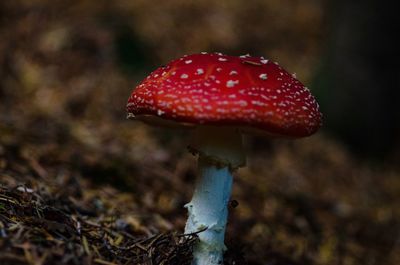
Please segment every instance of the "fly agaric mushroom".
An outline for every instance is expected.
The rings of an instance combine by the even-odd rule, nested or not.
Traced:
[[[193,265],[222,264],[223,253],[226,248],[224,244],[224,237],[227,219],[227,208],[232,186],[232,172],[246,164],[242,144],[242,133],[254,133],[277,137],[290,137],[295,138],[309,136],[318,130],[321,125],[321,115],[318,104],[308,89],[293,76],[278,65],[263,58],[246,55],[238,57],[216,53],[211,54],[201,53],[182,57],[173,61],[151,73],[132,93],[127,104],[128,117],[159,125],[193,128],[193,141],[190,146],[190,151],[198,155],[198,165],[199,175],[192,200],[184,206],[188,209],[189,214],[184,233],[198,233],[199,241],[195,247]]]

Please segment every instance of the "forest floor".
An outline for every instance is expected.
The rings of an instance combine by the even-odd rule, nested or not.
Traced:
[[[195,235],[182,235],[186,214],[183,205],[190,199],[196,175],[195,161],[177,141],[186,137],[176,137],[168,130],[161,137],[171,138],[164,144],[157,145],[146,135],[159,134],[141,125],[134,125],[134,133],[143,136],[125,149],[133,149],[137,157],[124,151],[124,145],[118,139],[113,152],[103,144],[99,146],[86,145],[71,136],[64,136],[62,141],[47,140],[34,143],[33,132],[44,127],[32,127],[22,135],[2,126],[2,141],[0,145],[0,264],[190,264]],[[261,140],[247,140],[247,146],[253,150],[249,156],[249,166],[236,173],[227,233],[225,264],[347,264],[398,264],[400,251],[399,241],[398,196],[400,181],[394,170],[379,171],[380,179],[375,179],[377,172],[352,160],[339,146],[320,136],[296,142],[280,141],[272,144]],[[259,150],[253,146],[264,146],[266,150]]]

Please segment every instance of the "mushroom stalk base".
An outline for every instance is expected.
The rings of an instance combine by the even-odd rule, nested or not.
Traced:
[[[198,177],[192,201],[184,206],[188,209],[189,215],[185,230],[186,234],[194,233],[198,232],[199,242],[194,246],[193,260],[192,265],[215,265],[223,263],[223,253],[226,249],[224,242],[224,238],[228,213],[228,204],[231,193],[232,183],[232,172],[239,167],[245,165],[245,159],[242,148],[242,138],[240,133],[235,129],[223,127],[205,126],[199,126],[194,133],[194,138],[190,150],[199,155],[198,166]]]
[[[197,182],[195,191],[191,202],[184,206],[188,209],[189,215],[185,230],[186,234],[202,231],[198,234],[199,240],[194,249],[194,257],[192,265],[211,265],[222,264],[223,254],[226,248],[224,244],[224,237],[228,212],[227,207],[231,192],[232,182],[232,176],[229,167],[218,168],[207,160],[200,157],[198,168],[200,177]]]

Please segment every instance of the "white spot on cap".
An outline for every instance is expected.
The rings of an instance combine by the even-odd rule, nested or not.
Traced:
[[[242,100],[240,100],[237,102],[240,106],[245,107],[248,105],[246,101]]]
[[[157,115],[160,116],[165,113],[165,112],[159,109],[157,111]]]
[[[250,54],[244,54],[246,55],[241,55],[240,58],[243,58],[250,57]]]
[[[201,68],[199,68],[196,70],[196,74],[199,75],[203,74],[204,72],[205,71]]]
[[[188,64],[192,63],[192,60],[186,60],[185,63]]]
[[[297,78],[297,74],[295,73],[293,73],[292,76],[293,78]]]
[[[259,78],[263,80],[267,80],[267,74],[265,73],[263,73],[259,75]]]
[[[179,77],[182,79],[187,79],[188,77],[188,75],[187,74],[183,74]]]
[[[267,64],[268,63],[268,59],[262,59],[259,61],[263,64]]]
[[[219,56],[218,61],[227,61],[227,59],[222,57],[220,57]]]
[[[256,106],[265,106],[268,105],[262,102],[257,100],[254,100],[250,102],[252,103],[252,104]]]
[[[228,74],[231,75],[236,75],[239,73],[237,71],[233,70]]]
[[[233,81],[235,80],[229,80],[226,82],[226,86],[229,88],[233,87],[238,84],[239,84],[239,80]]]

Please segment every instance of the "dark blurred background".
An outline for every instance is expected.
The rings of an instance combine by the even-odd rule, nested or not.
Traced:
[[[400,95],[400,68],[396,60],[400,58],[399,43],[396,33],[399,29],[399,19],[397,14],[395,1],[332,1],[327,10],[327,34],[322,43],[322,50],[318,67],[313,76],[313,81],[311,86],[315,88],[325,114],[325,130],[333,134],[347,144],[359,155],[377,158],[385,158],[388,153],[399,156],[400,136],[400,112],[397,101]]]
[[[279,62],[290,71],[298,74],[299,79],[309,86],[318,99],[325,117],[323,130],[343,142],[356,154],[362,157],[380,160],[399,156],[400,114],[397,102],[399,94],[399,54],[397,9],[394,1],[328,1],[307,0],[299,1],[203,1],[191,2],[174,0],[170,1],[44,1],[18,1],[0,2],[0,95],[3,120],[11,119],[12,115],[26,115],[27,108],[34,106],[55,115],[66,115],[70,118],[87,114],[96,110],[98,115],[106,115],[104,109],[111,110],[115,117],[124,117],[124,104],[131,88],[151,70],[181,55],[203,51],[218,51],[235,55],[246,53],[268,57]],[[93,110],[81,102],[93,104]]]
[[[0,171],[23,172],[23,176],[31,174],[12,163],[27,163],[37,170],[39,177],[47,176],[58,181],[63,176],[71,176],[84,183],[88,180],[100,185],[110,185],[135,197],[138,210],[163,215],[163,229],[181,230],[184,224],[185,211],[182,207],[192,194],[195,162],[185,151],[186,132],[155,129],[125,119],[125,105],[131,91],[150,71],[184,54],[216,51],[232,55],[252,54],[276,61],[309,87],[320,103],[324,118],[323,129],[316,135],[300,141],[271,141],[255,138],[248,138],[249,167],[240,171],[233,193],[240,203],[236,216],[232,219],[228,239],[248,245],[249,260],[270,260],[272,253],[299,262],[286,264],[399,264],[400,192],[400,117],[399,16],[395,1],[296,0],[202,1],[167,0],[162,1],[134,0],[111,1],[107,0],[2,0],[0,4],[0,162],[5,156],[8,163],[0,163]]]

